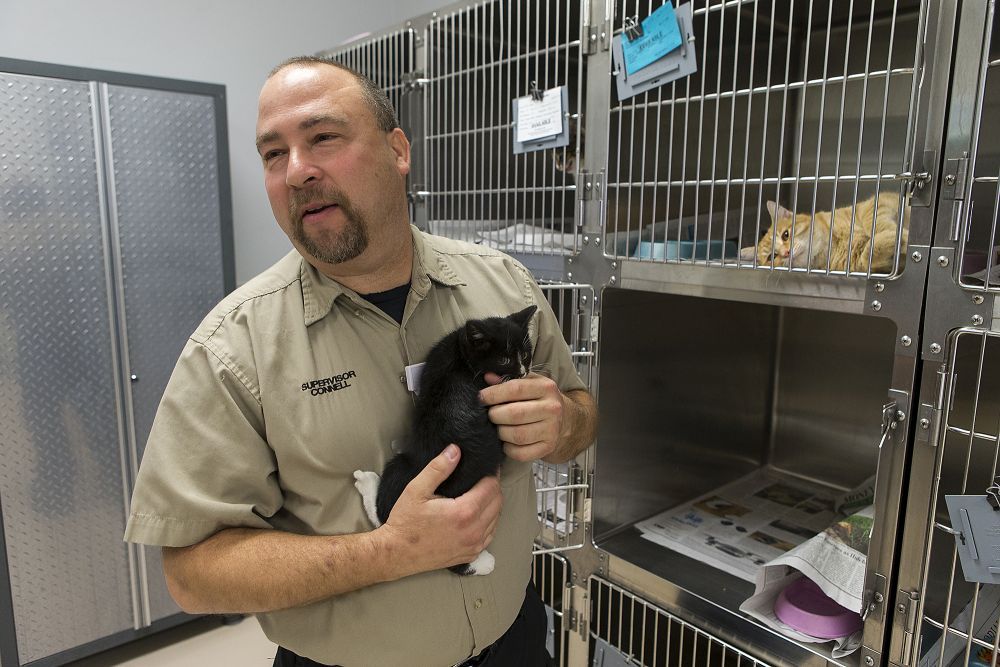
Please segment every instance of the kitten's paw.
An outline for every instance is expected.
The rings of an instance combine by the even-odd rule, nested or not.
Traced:
[[[489,552],[485,550],[477,556],[475,560],[468,564],[465,574],[470,575],[488,575],[495,569],[495,557]]]
[[[364,508],[369,519],[376,528],[382,525],[377,516],[376,503],[377,494],[380,482],[379,475],[371,471],[362,471],[358,470],[353,473],[355,480],[355,487],[361,496]]]

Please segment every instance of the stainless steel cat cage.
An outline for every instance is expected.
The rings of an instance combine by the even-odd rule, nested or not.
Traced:
[[[996,450],[997,431],[945,418],[940,397],[959,363],[959,383],[988,376],[999,316],[994,313],[996,283],[997,151],[985,140],[998,58],[989,37],[995,17],[991,0],[693,0],[679,16],[684,43],[698,62],[694,74],[619,100],[613,52],[627,25],[648,18],[663,0],[501,1],[449,5],[405,24],[416,46],[403,97],[423,155],[410,180],[415,219],[423,228],[510,251],[538,277],[588,297],[585,363],[602,410],[600,440],[564,485],[581,489],[570,515],[564,612],[567,664],[917,665],[919,637],[943,629],[961,639],[954,617],[971,596],[956,578],[934,482],[945,447],[928,445],[947,436]],[[837,494],[874,479],[874,522],[863,573],[861,646],[847,657],[834,657],[828,645],[787,640],[739,611],[753,583],[647,539],[637,524],[755,473]],[[887,269],[871,270],[854,263],[780,266],[739,256],[771,225],[767,201],[810,216],[859,204],[877,193],[891,193],[899,203]],[[513,99],[565,84],[572,139],[567,147],[512,154]],[[540,552],[559,546],[563,537],[542,533]],[[974,452],[970,469],[978,473],[993,465]],[[977,367],[971,348],[987,349]]]

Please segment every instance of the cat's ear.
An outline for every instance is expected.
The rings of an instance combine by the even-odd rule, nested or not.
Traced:
[[[509,318],[523,328],[525,328],[533,315],[537,310],[537,305],[532,305],[512,315]]]
[[[787,209],[779,205],[776,202],[768,200],[767,203],[767,208],[772,220],[776,222],[782,219],[790,219],[793,217],[791,212]]]
[[[489,349],[489,342],[487,334],[479,321],[471,320],[465,324],[465,339],[472,350],[477,351],[485,351]]]

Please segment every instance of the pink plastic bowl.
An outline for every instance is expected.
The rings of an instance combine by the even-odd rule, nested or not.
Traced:
[[[825,639],[834,639],[850,636],[864,625],[860,615],[845,608],[823,593],[817,584],[808,578],[803,576],[783,589],[775,602],[774,611],[777,617],[788,626],[810,636]]]

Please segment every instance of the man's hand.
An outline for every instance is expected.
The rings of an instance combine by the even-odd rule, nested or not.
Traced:
[[[563,421],[567,399],[552,379],[533,373],[521,378],[501,383],[499,375],[487,373],[484,378],[490,386],[480,392],[480,400],[489,407],[489,418],[498,428],[499,436],[504,445],[505,454],[510,458],[519,461],[531,461],[547,457],[555,452],[563,438]]]
[[[384,532],[387,548],[393,549],[405,571],[400,576],[471,562],[492,540],[498,524],[502,501],[499,480],[494,476],[485,477],[463,495],[453,499],[434,495],[438,486],[447,479],[457,466],[461,453],[456,445],[450,445],[428,464],[407,486],[395,504],[385,524],[377,530]]]

